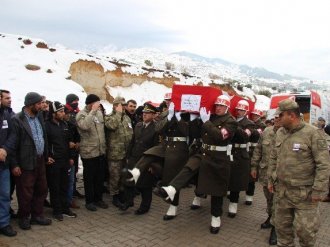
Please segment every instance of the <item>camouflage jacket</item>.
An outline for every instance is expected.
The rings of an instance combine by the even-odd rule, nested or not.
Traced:
[[[113,160],[121,160],[126,158],[128,149],[132,139],[133,131],[131,120],[125,113],[122,113],[113,111],[113,112],[105,117],[105,127],[108,129],[107,134],[107,155],[108,159]]]
[[[251,172],[254,171],[256,172],[259,166],[262,169],[266,169],[268,166],[271,150],[273,146],[275,138],[276,131],[273,125],[265,129],[259,140],[257,145],[254,150],[251,160]]]
[[[307,123],[301,122],[297,127],[289,131],[282,127],[276,133],[274,147],[271,152],[268,173],[269,182],[273,184],[277,182],[291,186],[312,186],[313,194],[318,196],[322,195],[324,191],[328,190],[329,168],[330,163],[329,160],[328,146],[324,136],[316,129]]]
[[[101,111],[88,110],[86,107],[78,113],[76,119],[79,135],[80,133],[80,153],[81,157],[85,159],[97,157],[105,154],[106,149],[104,127],[104,119]]]

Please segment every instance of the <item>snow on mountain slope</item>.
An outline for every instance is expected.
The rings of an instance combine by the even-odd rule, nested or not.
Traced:
[[[212,73],[226,77],[232,78],[236,76],[242,79],[245,75],[240,75],[235,68],[227,67],[223,65],[216,66],[203,62],[198,62],[194,61],[190,58],[174,54],[168,55],[154,49],[143,49],[127,50],[110,54],[109,52],[94,54],[88,54],[81,52],[67,49],[61,45],[48,46],[48,48],[37,48],[36,45],[39,42],[47,43],[39,39],[33,39],[19,35],[0,34],[0,88],[11,90],[13,101],[12,106],[15,111],[19,111],[24,102],[24,97],[27,92],[34,91],[46,96],[50,100],[57,100],[65,104],[65,96],[70,93],[76,93],[80,98],[80,107],[83,107],[86,93],[80,85],[70,79],[69,71],[71,64],[79,60],[93,61],[101,65],[105,70],[112,71],[118,68],[111,60],[128,62],[132,66],[120,68],[125,73],[140,75],[146,72],[142,67],[147,67],[144,60],[150,60],[155,68],[165,69],[165,62],[169,62],[175,65],[175,70],[180,73],[173,72],[179,79],[179,84],[194,84],[199,81],[206,85],[211,82],[208,74]],[[147,75],[148,79],[139,85],[133,84],[128,87],[116,86],[118,87],[109,87],[108,90],[113,97],[120,95],[127,99],[135,99],[139,105],[149,100],[156,102],[161,102],[165,93],[171,90],[164,86],[152,81],[152,78],[163,78],[164,74],[160,72],[154,71]],[[269,101],[268,97],[258,97],[257,105],[260,105],[262,110],[268,109]],[[25,66],[29,64],[36,65],[41,68],[35,71],[27,70]],[[248,95],[253,98],[254,93],[250,90],[244,90],[244,94]],[[189,74],[195,74],[195,77],[185,77],[180,72],[185,72]],[[26,39],[32,40],[32,44],[27,45],[22,42]],[[111,104],[104,102],[108,112],[111,110]]]

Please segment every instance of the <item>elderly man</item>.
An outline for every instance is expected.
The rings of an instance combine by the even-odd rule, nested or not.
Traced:
[[[299,107],[297,103],[289,99],[280,102],[277,110],[275,114],[279,116],[282,127],[276,132],[275,142],[275,146],[271,153],[268,171],[269,182],[268,187],[270,191],[275,191],[275,225],[277,236],[278,246],[295,246],[294,241],[294,228],[299,239],[300,246],[314,246],[316,239],[316,234],[319,228],[320,222],[320,218],[318,204],[322,199],[328,187],[329,169],[329,159],[328,146],[323,134],[317,129],[301,120]]]
[[[16,136],[15,154],[13,155],[12,168],[12,172],[15,177],[17,198],[19,207],[18,211],[19,227],[24,230],[29,230],[32,226],[29,224],[49,225],[51,224],[51,220],[43,216],[43,204],[47,194],[47,187],[45,165],[45,161],[52,162],[46,158],[48,158],[47,149],[47,137],[43,119],[40,111],[42,110],[42,96],[34,92],[30,92],[25,97],[24,106],[21,112],[17,114],[12,118],[13,126],[13,132]],[[29,218],[31,214],[31,222]]]

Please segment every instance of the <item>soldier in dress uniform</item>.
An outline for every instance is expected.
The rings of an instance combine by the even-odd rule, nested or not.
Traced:
[[[320,225],[319,203],[323,198],[328,186],[329,172],[329,155],[327,142],[321,132],[314,127],[300,120],[300,112],[298,104],[290,99],[287,99],[280,102],[276,112],[279,116],[282,127],[276,132],[275,142],[275,146],[271,153],[270,161],[268,171],[269,182],[268,187],[270,191],[275,191],[275,230],[276,228],[278,246],[295,246],[294,241],[294,228],[301,246],[314,246],[316,239],[316,235]]]
[[[271,224],[271,220],[273,209],[273,193],[270,193],[268,189],[268,181],[267,172],[270,155],[271,150],[273,146],[274,141],[276,132],[280,127],[279,117],[275,115],[274,122],[274,126],[267,127],[260,138],[258,143],[254,150],[251,160],[251,177],[257,180],[257,173],[258,175],[258,180],[262,185],[267,204],[267,208],[266,210],[268,217],[265,222],[261,224],[261,229],[272,228],[269,240],[269,245],[276,245],[276,234],[274,226]]]
[[[249,109],[249,103],[245,100],[240,100],[235,108],[236,110],[238,126],[238,130],[235,132],[235,136],[233,138],[233,153],[234,161],[231,167],[229,189],[230,190],[229,199],[230,200],[229,207],[228,217],[234,218],[236,216],[239,197],[240,191],[246,191],[248,187],[249,178],[250,170],[250,156],[248,152],[250,138],[255,128],[255,124],[250,120],[246,116]]]
[[[127,169],[133,169],[135,165],[142,156],[145,151],[149,149],[158,144],[159,136],[155,129],[155,124],[154,120],[157,109],[152,105],[146,103],[142,111],[143,113],[143,121],[138,123],[137,124],[134,129],[134,132],[131,144],[128,153],[128,160]],[[152,200],[152,187],[154,183],[155,179],[154,175],[151,173],[154,172],[150,169],[142,174],[137,182],[136,187],[141,194],[142,200],[139,208],[135,212],[136,215],[141,215],[146,213],[149,211]],[[129,207],[134,205],[133,201],[134,199],[134,187],[130,186],[131,187],[125,186],[126,198],[126,202],[119,208],[122,210],[127,210]]]
[[[263,131],[266,127],[265,123],[261,120],[262,115],[263,117],[263,112],[257,108],[256,107],[252,110],[251,115],[251,119],[255,124],[255,128],[251,134],[250,138],[249,149],[249,153],[250,157],[252,157],[254,149],[257,145],[261,135],[262,135]],[[255,182],[257,178],[258,177],[254,178],[250,175],[248,186],[248,190],[246,192],[246,199],[245,204],[248,205],[252,205],[254,193],[255,191]]]
[[[189,119],[187,119],[188,114],[183,114],[180,112],[174,112],[174,103],[170,103],[169,110],[160,114],[159,119],[156,124],[156,131],[158,131],[162,137],[162,142],[158,145],[146,151],[139,161],[136,164],[134,169],[128,171],[128,180],[134,181],[136,183],[142,173],[148,171],[152,164],[159,163],[163,165],[162,174],[162,185],[167,185],[180,171],[187,160],[189,155],[188,148],[189,124],[188,126]],[[167,212],[162,219],[166,220],[170,220],[176,217],[177,213],[177,208],[179,201],[179,192],[172,202]]]
[[[225,95],[220,95],[215,102],[215,114],[211,117],[204,107],[200,108],[200,117],[203,122],[201,136],[203,144],[199,152],[191,156],[179,174],[170,182],[169,186],[163,187],[159,193],[163,198],[167,198],[173,200],[179,190],[184,187],[193,176],[198,173],[198,182],[196,190],[197,194],[204,194],[211,195],[211,222],[210,231],[213,235],[218,233],[221,225],[221,221],[220,217],[222,213],[223,196],[226,195],[228,189],[230,168],[232,162],[231,147],[232,149],[231,141],[237,129],[238,124],[228,111],[230,106],[230,101],[229,97]]]

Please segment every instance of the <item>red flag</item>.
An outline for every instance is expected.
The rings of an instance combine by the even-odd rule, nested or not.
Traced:
[[[276,109],[278,107],[278,103],[281,101],[289,98],[293,100],[294,101],[295,101],[295,97],[296,96],[292,95],[286,94],[288,95],[276,95],[271,97],[270,105],[270,109]]]
[[[316,92],[311,90],[311,102],[312,104],[321,108],[321,102],[320,95]]]
[[[214,112],[214,103],[217,97],[222,94],[221,90],[216,88],[204,86],[179,85],[178,85],[173,85],[172,90],[172,97],[171,101],[175,104],[175,111],[183,111],[199,113],[200,107],[205,107],[209,111]]]

